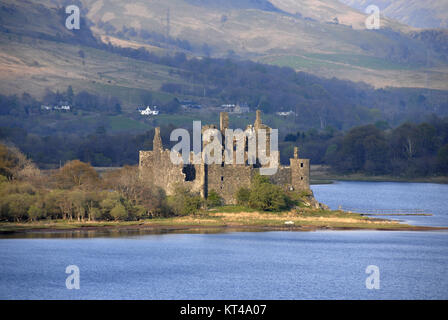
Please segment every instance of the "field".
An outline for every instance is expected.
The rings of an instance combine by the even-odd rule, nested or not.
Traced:
[[[394,86],[398,86],[397,80],[404,87],[428,87],[436,89],[446,89],[446,72],[448,72],[448,68],[443,66],[439,68],[427,68],[412,65],[395,63],[388,60],[370,56],[363,55],[333,54],[324,54],[305,53],[297,55],[271,55],[258,58],[258,62],[292,68],[298,71],[310,72],[326,78],[337,77],[343,79],[355,81],[360,81],[372,84],[376,87]]]
[[[171,95],[160,92],[160,85],[165,82],[172,82],[183,83],[183,80],[170,72],[171,68],[164,66],[127,58],[101,50],[82,46],[12,35],[8,36],[0,33],[0,71],[2,75],[0,82],[1,93],[8,94],[27,92],[38,97],[42,96],[46,88],[53,90],[65,91],[68,85],[72,85],[76,93],[83,90],[103,95],[113,95],[123,101],[123,109],[133,110],[140,101],[141,95],[146,92],[150,92],[154,98],[163,102],[172,99]],[[80,55],[80,51],[83,51],[84,59]]]

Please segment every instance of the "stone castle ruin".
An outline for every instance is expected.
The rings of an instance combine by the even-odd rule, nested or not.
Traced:
[[[255,152],[256,161],[248,161],[248,138],[243,135],[239,141],[233,140],[234,149],[239,148],[237,143],[242,143],[244,154],[244,161],[236,161],[235,151],[231,160],[226,158],[226,151],[222,148],[223,159],[221,164],[210,164],[201,157],[198,165],[192,161],[194,154],[190,152],[190,163],[175,164],[171,161],[170,154],[171,150],[163,148],[160,132],[160,128],[156,128],[152,151],[139,151],[139,169],[141,178],[163,189],[170,196],[177,186],[184,187],[193,192],[198,193],[205,198],[211,190],[216,191],[222,198],[225,204],[236,204],[236,193],[240,187],[249,188],[253,177],[259,170],[268,165],[261,165],[262,161],[259,161],[260,151]],[[309,191],[310,163],[309,159],[299,159],[298,154],[298,148],[294,147],[294,157],[290,159],[290,166],[284,166],[278,165],[274,174],[268,176],[272,182],[281,186],[286,190],[293,191]],[[271,128],[262,123],[261,112],[257,110],[255,124],[249,126],[245,129],[257,133],[261,129],[265,129],[267,133],[266,154],[269,156]],[[215,129],[220,131],[224,140],[226,130],[229,126],[229,118],[227,112],[220,112],[220,129],[213,125],[202,126],[202,137],[207,129]],[[205,148],[207,139],[201,139]]]

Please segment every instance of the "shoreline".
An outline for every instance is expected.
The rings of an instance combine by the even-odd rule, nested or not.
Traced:
[[[311,165],[310,172],[310,185],[325,184],[331,184],[335,181],[354,181],[363,182],[392,182],[415,183],[427,183],[448,184],[448,176],[437,176],[427,177],[409,178],[389,176],[388,175],[370,176],[362,174],[349,174],[345,175],[335,174],[329,172],[329,167],[322,165]]]
[[[416,226],[404,224],[396,220],[374,219],[370,218],[362,219],[363,222],[350,223],[344,222],[337,223],[333,221],[326,220],[316,216],[315,219],[301,223],[289,225],[261,221],[256,219],[250,223],[225,222],[221,223],[211,223],[205,219],[197,218],[193,221],[186,221],[182,224],[181,218],[171,218],[128,222],[62,222],[42,223],[0,223],[0,238],[28,237],[33,238],[58,236],[79,237],[92,237],[108,235],[110,236],[156,234],[177,233],[211,233],[244,232],[288,231],[293,232],[328,231],[359,231],[363,230],[372,231],[439,231],[448,230],[448,227]]]

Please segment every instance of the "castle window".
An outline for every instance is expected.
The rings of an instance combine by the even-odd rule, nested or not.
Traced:
[[[183,165],[182,173],[185,174],[185,181],[194,181],[196,177],[196,172],[195,168],[193,164]]]
[[[221,177],[221,181],[224,181],[224,177],[222,175]]]
[[[305,177],[301,177],[301,180],[305,179],[303,178]]]
[[[302,163],[300,165],[302,168],[304,164]]]

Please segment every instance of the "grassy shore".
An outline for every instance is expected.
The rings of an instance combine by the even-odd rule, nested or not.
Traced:
[[[6,222],[0,223],[0,234],[6,235],[10,234],[76,231],[91,231],[112,230],[119,231],[138,230],[155,232],[180,231],[187,231],[195,229],[227,229],[247,231],[274,230],[311,231],[322,229],[331,230],[399,230],[418,231],[439,230],[444,228],[421,227],[404,224],[397,221],[365,217],[359,214],[340,211],[333,211],[315,210],[306,208],[287,212],[260,212],[237,206],[225,206],[201,212],[197,215],[178,217],[148,219],[136,221],[88,221],[82,222],[74,221],[54,220],[23,223],[16,223]]]

